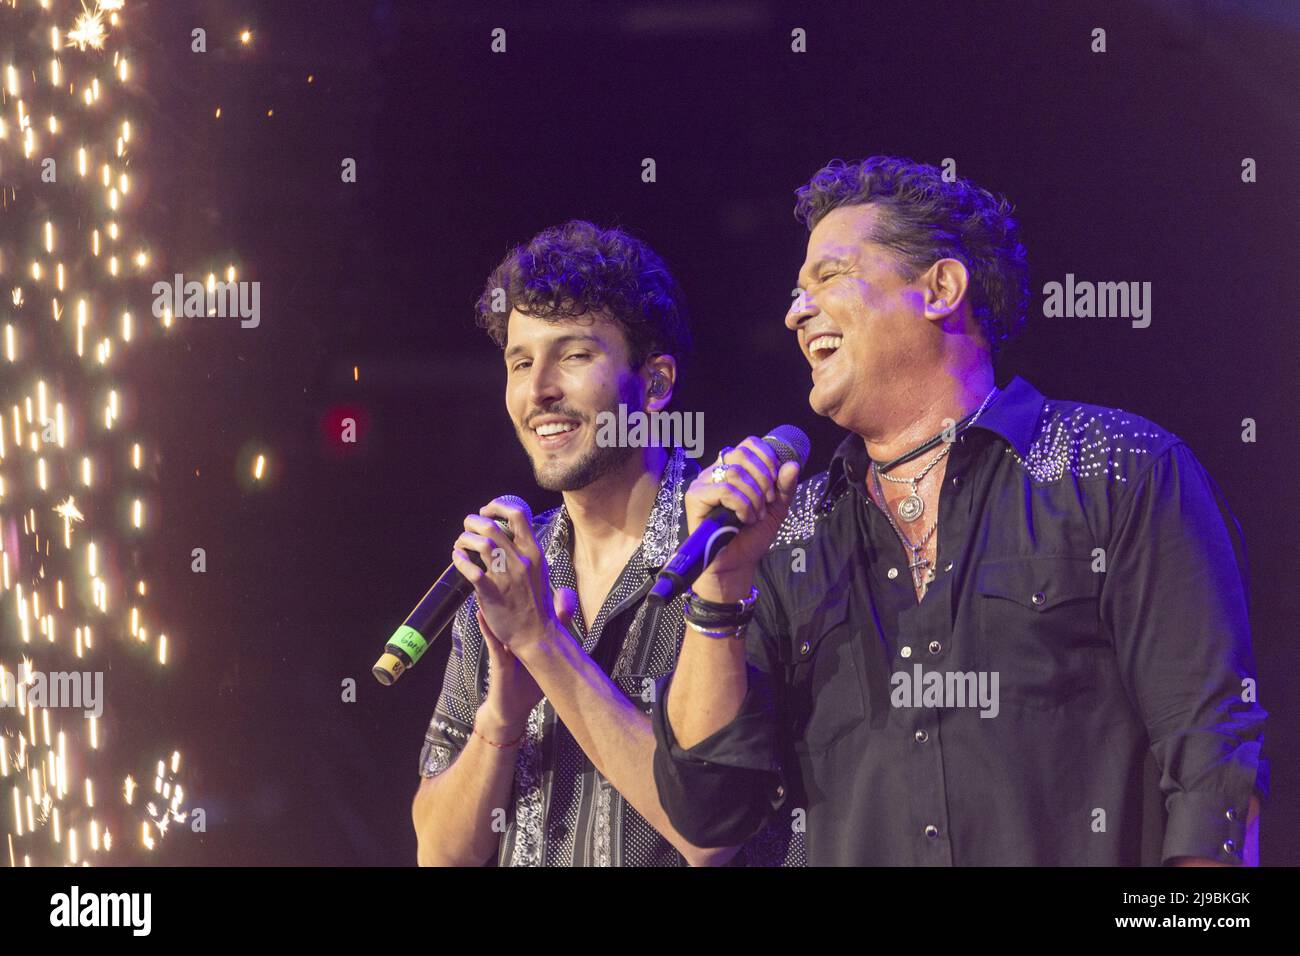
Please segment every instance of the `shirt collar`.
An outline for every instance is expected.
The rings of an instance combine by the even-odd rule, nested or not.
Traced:
[[[1000,392],[978,418],[969,428],[986,430],[1001,437],[1011,445],[1021,457],[1026,457],[1035,435],[1045,402],[1044,396],[1032,385],[1020,376],[1015,376]],[[854,483],[865,480],[868,460],[865,444],[859,435],[849,432],[836,450],[830,469],[832,479],[828,484],[828,493],[837,484],[836,479],[845,478]]]
[[[684,493],[698,471],[698,465],[686,458],[684,448],[673,448],[661,476],[656,497],[643,532],[642,544],[634,557],[639,557],[645,571],[659,571],[676,551],[685,534],[686,529]],[[568,554],[572,538],[572,525],[566,506],[561,504],[550,525],[551,532],[543,546],[549,561],[554,561],[554,549],[562,549]]]

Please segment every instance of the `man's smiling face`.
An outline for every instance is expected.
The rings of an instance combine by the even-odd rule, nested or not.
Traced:
[[[504,355],[506,371],[506,405],[518,436],[531,460],[538,485],[550,491],[579,490],[623,464],[636,449],[621,447],[601,447],[596,443],[597,415],[603,411],[617,412],[619,403],[627,405],[629,412],[640,408],[639,380],[631,365],[624,329],[608,317],[588,315],[570,319],[541,320],[515,310],[509,317]]]
[[[832,209],[812,230],[798,281],[801,293],[786,316],[786,326],[797,333],[799,346],[812,369],[812,389],[808,399],[814,411],[849,429],[859,422],[873,390],[891,387],[917,358],[913,350],[927,348],[924,295],[918,280],[905,280],[896,254],[869,239],[879,216],[889,213],[870,203]]]

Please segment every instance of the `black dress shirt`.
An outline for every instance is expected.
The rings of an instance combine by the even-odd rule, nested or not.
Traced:
[[[1249,798],[1267,795],[1267,762],[1260,754],[1265,711],[1256,703],[1241,530],[1215,484],[1182,440],[1143,418],[1120,410],[1048,399],[1017,376],[952,445],[940,494],[936,578],[918,603],[903,546],[880,507],[865,493],[869,462],[862,438],[849,434],[826,472],[801,484],[792,510],[758,572],[759,604],[747,638],[749,690],[734,721],[688,750],[676,745],[661,691],[655,709],[657,786],[673,824],[698,846],[733,844],[773,821],[802,831],[809,865],[1154,865],[1183,855],[1240,863]]]

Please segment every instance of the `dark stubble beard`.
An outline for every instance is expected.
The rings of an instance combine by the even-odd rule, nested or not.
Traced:
[[[581,490],[621,467],[637,452],[636,448],[615,446],[607,447],[593,445],[580,459],[561,471],[550,470],[545,475],[537,459],[533,459],[535,479],[538,485],[545,490],[562,492]]]
[[[639,448],[620,446],[601,446],[593,441],[592,446],[576,461],[561,471],[557,471],[552,467],[544,474],[539,457],[533,457],[533,452],[520,433],[519,438],[533,466],[536,483],[545,490],[562,492],[581,490],[622,467],[638,452]],[[595,422],[596,416],[579,415],[569,409],[555,408],[554,413],[572,417],[580,421],[584,427]],[[635,396],[626,396],[617,400],[628,406],[630,415]],[[617,403],[607,412],[617,414]]]

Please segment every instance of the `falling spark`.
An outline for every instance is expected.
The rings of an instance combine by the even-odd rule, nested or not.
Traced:
[[[95,10],[86,9],[83,2],[83,12],[77,17],[72,30],[67,33],[68,46],[74,46],[83,51],[88,47],[99,50],[103,48],[106,38],[106,32],[102,14],[107,11],[105,5],[101,0]],[[121,9],[119,4],[111,9]],[[109,0],[110,5],[115,0]]]
[[[66,520],[79,522],[84,520],[84,516],[77,507],[73,497],[69,496],[66,500],[57,505],[53,510],[65,518]]]

